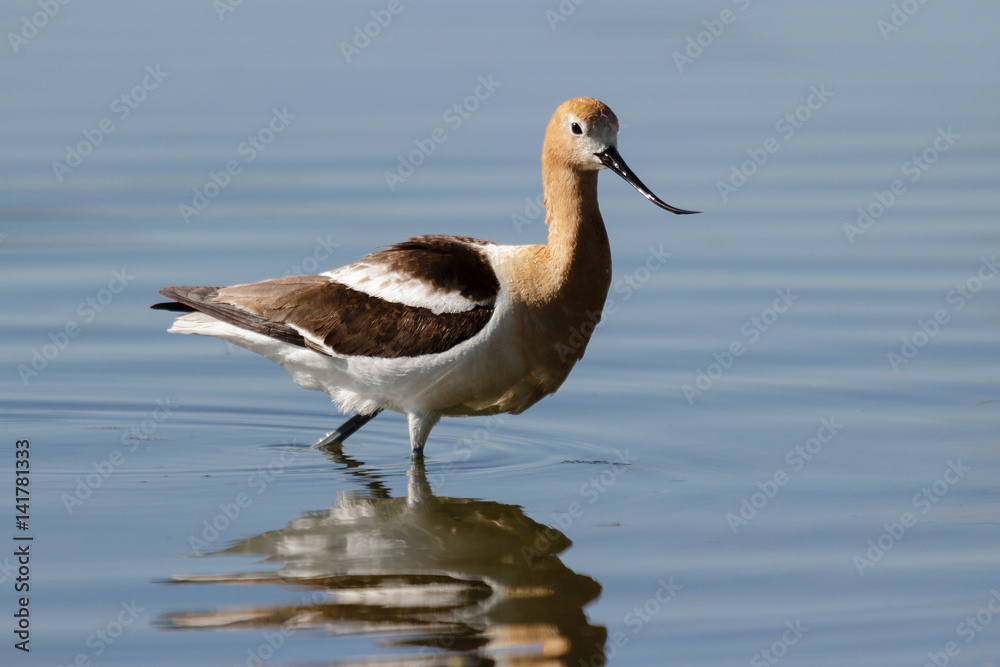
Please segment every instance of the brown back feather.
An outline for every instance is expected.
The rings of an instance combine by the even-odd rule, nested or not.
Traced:
[[[322,276],[295,276],[232,287],[170,287],[160,290],[161,294],[225,322],[293,344],[324,352],[299,332],[307,332],[339,354],[389,358],[410,357],[443,352],[477,334],[492,317],[493,307],[477,307],[467,312],[435,314],[428,308],[418,308],[384,300],[347,287]]]

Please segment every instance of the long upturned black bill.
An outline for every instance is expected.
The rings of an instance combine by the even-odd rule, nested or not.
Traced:
[[[694,214],[699,212],[676,208],[664,202],[649,190],[627,165],[615,147],[610,146],[596,155],[604,165],[619,175],[650,201],[662,208],[677,214]]]

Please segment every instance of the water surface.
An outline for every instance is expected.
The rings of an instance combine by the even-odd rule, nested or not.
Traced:
[[[350,7],[178,2],[160,7],[101,2],[65,5],[1,61],[0,202],[3,468],[12,481],[16,439],[31,441],[30,528],[19,531],[8,499],[4,539],[31,535],[30,654],[15,650],[12,556],[4,564],[5,664],[586,664],[989,665],[997,663],[998,413],[997,189],[998,11],[990,5],[845,2],[812,7],[789,3],[399,4]],[[422,233],[458,233],[509,243],[541,242],[539,155],[544,126],[558,102],[577,95],[599,96],[621,119],[620,150],[634,171],[667,202],[704,213],[669,217],[610,174],[601,177],[601,202],[613,247],[615,278],[606,312],[585,357],[559,392],[520,416],[443,421],[431,434],[425,467],[410,467],[403,417],[383,414],[335,453],[309,446],[340,422],[324,395],[300,389],[273,363],[214,339],[167,335],[168,315],[147,310],[164,284],[235,284],[341,266],[379,246]],[[0,9],[0,24],[16,34],[42,10],[19,0]]]

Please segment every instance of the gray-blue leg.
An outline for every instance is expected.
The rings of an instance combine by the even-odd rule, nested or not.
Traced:
[[[411,456],[418,458],[423,456],[423,451],[426,440],[432,428],[439,420],[442,415],[435,413],[407,413],[409,432],[411,447]]]
[[[340,445],[350,436],[382,412],[381,407],[372,413],[368,414],[357,414],[349,419],[337,429],[333,431],[316,443],[315,447],[321,448]]]

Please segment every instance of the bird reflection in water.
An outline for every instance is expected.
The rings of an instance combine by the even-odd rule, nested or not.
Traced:
[[[280,567],[257,572],[176,576],[169,583],[293,586],[310,592],[305,601],[167,614],[160,619],[161,627],[178,630],[234,630],[289,633],[301,631],[377,636],[382,644],[406,652],[386,659],[385,664],[435,665],[440,664],[552,665],[605,664],[606,627],[590,625],[583,608],[602,592],[599,583],[566,567],[557,556],[572,544],[561,532],[533,521],[517,506],[476,499],[434,496],[421,459],[410,468],[406,498],[393,498],[378,474],[337,450],[327,453],[366,484],[367,490],[339,493],[336,506],[328,510],[308,512],[279,529],[241,540],[214,554],[264,557],[266,562]],[[365,658],[364,665],[381,664]]]

